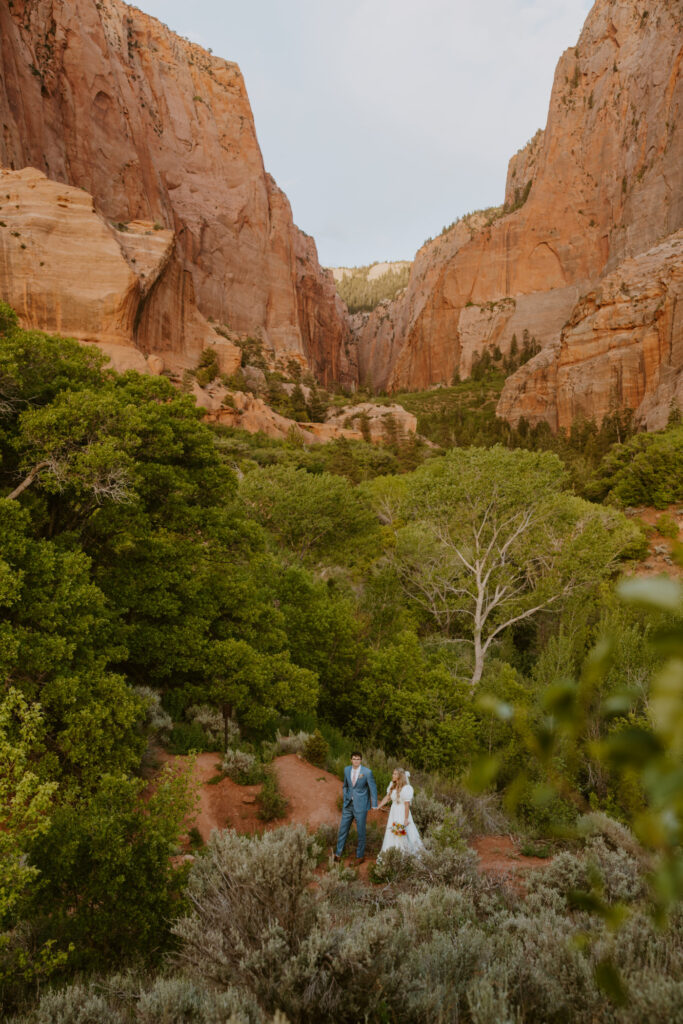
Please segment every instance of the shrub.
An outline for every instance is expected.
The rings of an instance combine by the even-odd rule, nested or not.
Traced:
[[[147,990],[140,994],[135,1011],[135,1024],[185,1024],[189,1022],[196,1024],[217,1024],[222,1021],[228,1024],[264,1024],[271,1021],[259,1008],[255,1000],[246,992],[229,987],[219,992],[194,980],[181,976],[160,978]]]
[[[315,835],[315,842],[320,847],[323,854],[336,844],[338,830],[337,826],[327,823],[323,823],[317,829]]]
[[[185,755],[193,751],[199,752],[216,750],[216,744],[206,734],[198,723],[176,723],[170,733],[167,741],[166,748],[170,753],[178,755]]]
[[[629,855],[647,866],[647,860],[645,852],[634,835],[628,827],[603,812],[596,811],[582,816],[577,823],[577,832],[586,837],[601,837],[613,850],[622,850]]]
[[[193,912],[175,924],[174,931],[183,944],[177,958],[199,975],[219,986],[245,985],[267,1006],[278,1007],[280,998],[279,990],[288,960],[296,954],[316,923],[318,914],[315,896],[311,888],[318,848],[302,827],[279,829],[250,838],[228,830],[212,833],[204,856],[195,861],[189,875],[188,892]]]
[[[372,881],[378,883],[392,883],[402,888],[416,891],[433,886],[446,885],[457,888],[472,886],[476,888],[480,881],[477,869],[478,858],[475,852],[469,848],[461,849],[446,846],[426,848],[419,857],[409,856],[394,848],[381,854],[371,872]]]
[[[605,898],[611,902],[625,902],[637,900],[645,896],[646,886],[640,864],[623,849],[610,848],[601,836],[588,840],[586,851],[586,856],[589,863],[597,868],[602,879]]]
[[[188,830],[188,842],[189,848],[193,851],[199,851],[204,845],[204,841],[199,830],[195,825]]]
[[[442,849],[448,847],[461,850],[466,847],[462,826],[462,819],[453,813],[448,812],[440,823],[432,823],[426,836],[433,848]]]
[[[56,991],[49,991],[43,995],[37,1008],[21,1019],[17,1024],[126,1024],[127,1016],[109,1002],[105,995],[100,993],[94,985],[77,983]]]
[[[288,804],[286,799],[280,793],[276,776],[272,768],[265,771],[265,777],[261,791],[258,796],[259,808],[259,816],[262,820],[269,821],[280,819],[285,816]]]
[[[150,687],[144,686],[134,687],[135,692],[146,704],[146,725],[150,733],[155,736],[163,743],[167,742],[174,725],[170,716],[161,705],[161,694]]]
[[[229,748],[226,752],[222,764],[222,772],[240,785],[255,785],[264,780],[264,768],[253,754],[236,749]]]
[[[329,745],[317,728],[314,733],[305,741],[302,752],[305,759],[312,764],[321,768],[325,767],[329,750]]]
[[[289,754],[301,752],[306,742],[312,734],[302,731],[297,733],[289,732],[286,736],[276,732],[276,741],[279,754]]]
[[[210,739],[219,746],[212,749],[221,749],[223,742],[225,725],[223,717],[217,710],[207,705],[193,705],[186,710],[185,714],[188,720],[199,725]],[[228,719],[228,743],[232,744],[238,741],[240,737],[240,731],[238,725],[233,719]]]
[[[448,805],[432,796],[419,791],[412,802],[411,809],[416,826],[421,833],[425,833],[433,825],[440,825],[446,817],[449,811]]]
[[[205,387],[220,375],[220,368],[216,351],[209,347],[204,349],[199,359],[195,373],[195,377],[198,383],[201,387]]]
[[[675,425],[662,432],[647,434],[637,434],[624,444],[615,445],[600,464],[587,490],[587,496],[601,501],[605,497],[622,506],[652,505],[658,509],[663,509],[674,503],[683,501],[683,426]]]
[[[114,975],[103,979],[96,978],[45,993],[36,1007],[22,1017],[15,1019],[15,1024],[131,1024],[190,1024],[271,1024],[272,1017],[263,1013],[251,995],[243,990],[231,988],[218,992],[200,981],[183,976],[161,977],[147,981],[131,975]]]
[[[656,528],[661,535],[676,540],[679,532],[678,524],[675,518],[669,514],[665,513],[658,517],[655,523]]]

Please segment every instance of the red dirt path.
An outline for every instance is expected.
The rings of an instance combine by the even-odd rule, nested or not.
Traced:
[[[232,827],[241,833],[252,833],[276,828],[286,824],[302,824],[314,831],[322,824],[338,825],[340,814],[337,804],[341,791],[341,782],[336,776],[307,762],[294,753],[276,758],[274,765],[281,793],[288,801],[287,813],[283,819],[266,823],[259,818],[257,798],[261,785],[241,786],[226,777],[215,784],[208,783],[220,773],[221,755],[214,753],[202,753],[196,757],[194,777],[198,785],[198,805],[193,820],[188,821],[188,828],[194,824],[206,843],[212,830]],[[478,854],[480,871],[509,879],[514,884],[517,873],[545,866],[549,861],[521,855],[511,836],[481,836],[470,843]],[[186,758],[162,753],[163,760],[179,766],[186,762]],[[364,878],[371,863],[369,858],[361,872]],[[354,852],[347,847],[347,854],[352,860]],[[384,815],[379,815],[375,820],[384,821]]]

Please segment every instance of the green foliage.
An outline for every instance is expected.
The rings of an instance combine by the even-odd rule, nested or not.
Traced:
[[[243,640],[224,640],[215,642],[210,649],[211,664],[207,666],[207,679],[193,690],[197,698],[220,709],[225,721],[225,740],[229,735],[228,724],[234,713],[245,728],[257,732],[273,730],[280,716],[314,710],[317,701],[318,689],[317,679],[313,673],[292,663],[287,652],[263,655]]]
[[[0,594],[0,670],[6,685],[15,687],[30,703],[39,703],[47,742],[34,759],[44,777],[64,778],[65,788],[94,784],[104,770],[130,769],[138,762],[145,744],[138,727],[145,705],[120,676],[107,670],[107,661],[122,652],[112,641],[111,621],[103,594],[90,580],[88,559],[78,551],[63,551],[50,542],[31,538],[29,517],[15,502],[0,498],[0,533],[2,590]]]
[[[45,732],[39,705],[29,705],[19,691],[10,687],[0,703],[0,1007],[12,994],[19,978],[24,982],[40,982],[61,965],[68,955],[63,945],[54,950],[51,943],[34,943],[21,925],[21,911],[39,877],[39,870],[26,856],[26,848],[35,839],[49,830],[52,805],[58,787],[56,782],[42,782],[33,769],[36,757],[41,751]]]
[[[189,777],[166,772],[155,784],[154,791],[143,804],[139,798],[145,783],[114,774],[104,774],[93,796],[63,804],[53,812],[49,829],[30,844],[31,859],[40,872],[40,880],[31,897],[32,924],[39,939],[73,943],[74,949],[69,959],[70,967],[89,968],[157,957],[167,944],[170,922],[182,910],[178,899],[182,886],[182,874],[172,866],[169,855],[177,840],[183,820],[190,807]]]
[[[679,534],[679,529],[677,521],[673,516],[666,514],[662,514],[656,519],[655,526],[658,532],[663,536],[676,540]]]
[[[499,446],[492,449],[453,450],[445,458],[421,466],[409,479],[407,488],[398,481],[369,485],[377,503],[386,501],[393,486],[399,518],[395,536],[395,566],[404,589],[442,633],[470,646],[473,654],[472,686],[479,682],[490,647],[506,629],[557,603],[578,589],[588,589],[609,574],[636,531],[624,518],[596,508],[563,492],[564,473],[561,461],[551,454],[510,452]]]
[[[683,426],[675,425],[662,432],[636,435],[624,444],[619,444],[607,455],[590,482],[586,493],[594,500],[608,500],[623,506],[652,505],[656,508],[662,509],[673,503],[683,501]]]
[[[406,756],[412,764],[432,771],[457,772],[465,767],[478,748],[477,725],[468,689],[455,683],[447,669],[425,656],[415,635],[406,632],[394,642],[369,653],[362,678],[355,689],[348,695],[350,720],[354,732],[368,737],[372,743],[383,748],[391,756]]]
[[[345,270],[341,279],[335,282],[339,294],[346,303],[350,313],[373,310],[381,301],[395,298],[398,293],[407,286],[410,277],[411,265],[398,266],[395,270],[392,266],[382,274],[370,279],[369,272],[375,264]]]
[[[194,752],[212,751],[217,749],[215,741],[211,740],[199,724],[180,722],[174,725],[165,744],[166,750],[175,755],[184,755]]]
[[[276,775],[272,769],[268,769],[265,773],[263,784],[258,796],[259,810],[259,816],[262,820],[269,821],[281,819],[285,816],[288,804],[287,800],[283,797],[279,789]]]
[[[245,339],[236,339],[236,343],[242,350],[241,363],[242,367],[252,365],[265,372],[269,369],[263,353],[263,343],[258,338],[248,337]]]
[[[322,735],[319,729],[317,729],[305,742],[302,750],[304,758],[312,764],[322,768],[326,766],[329,749],[329,745]]]
[[[506,213],[511,213],[522,207],[527,200],[530,193],[533,182],[533,179],[529,179],[523,187],[515,187],[513,201],[509,204],[506,203],[504,209]]]
[[[299,561],[332,558],[342,559],[345,552],[371,545],[376,538],[377,526],[374,516],[363,500],[344,478],[327,473],[314,474],[284,466],[272,468],[269,472],[254,471],[246,476],[240,485],[240,494],[251,514],[262,525]]]
[[[220,368],[216,351],[212,347],[207,347],[201,352],[195,372],[195,377],[200,387],[206,387],[220,375]]]
[[[615,602],[608,580],[622,553],[636,554],[642,537],[617,511],[586,504],[566,484],[617,503],[643,493],[650,504],[669,497],[680,475],[678,423],[657,435],[631,437],[630,417],[614,414],[597,425],[578,421],[567,435],[499,423],[493,414],[506,369],[501,351],[491,350],[479,380],[400,398],[450,454],[395,440],[390,449],[343,441],[311,449],[205,425],[193,403],[163,379],[106,372],[96,350],[20,329],[12,312],[0,306],[0,494],[0,544],[0,974],[7,1008],[46,978],[121,964],[154,962],[171,943],[168,925],[180,912],[190,915],[178,952],[195,976],[106,982],[45,995],[43,1021],[90,1013],[98,1020],[217,1019],[228,1005],[256,1024],[279,1011],[298,1021],[454,1019],[609,1020],[605,991],[629,994],[632,1019],[675,1019],[678,941],[647,923],[652,908],[675,924],[680,888],[680,594],[670,586],[656,615]],[[183,904],[184,874],[169,867],[188,804],[181,781],[162,780],[143,793],[143,759],[150,737],[169,737],[173,750],[227,746],[230,771],[254,783],[275,751],[275,728],[305,730],[290,742],[300,747],[318,729],[336,771],[359,742],[382,788],[396,765],[410,765],[418,794],[413,811],[430,850],[419,864],[387,861],[382,888],[372,892],[339,872],[310,888],[313,841],[284,832],[265,839],[218,838],[193,867],[198,903]],[[570,850],[525,901],[480,880],[462,843],[471,833],[503,829],[500,802],[542,835],[580,819]],[[506,555],[490,577],[511,596],[506,612],[495,601],[482,631],[482,647],[491,633],[475,700],[467,645],[476,611],[471,577],[462,569],[493,541]],[[609,659],[584,660],[604,632],[615,636]],[[263,787],[268,814],[282,814],[272,776]],[[413,989],[405,991],[405,958],[417,964]],[[510,355],[517,361],[533,348],[530,335]],[[648,582],[635,585],[638,600],[652,601]],[[230,981],[224,1003],[210,986]],[[479,796],[463,789],[463,776],[479,784]],[[244,355],[249,366],[259,359],[256,343]],[[604,812],[633,824],[635,837]],[[502,448],[467,449],[472,440]],[[313,417],[314,390],[304,414]]]

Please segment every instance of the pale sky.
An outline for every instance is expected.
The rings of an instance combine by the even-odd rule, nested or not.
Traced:
[[[244,75],[266,168],[291,200],[295,222],[315,238],[322,265],[362,265],[378,260],[411,259],[424,240],[464,213],[503,202],[508,159],[545,123],[555,66],[563,49],[575,45],[592,0],[336,0],[138,0],[136,6],[164,21],[173,30],[239,64]]]

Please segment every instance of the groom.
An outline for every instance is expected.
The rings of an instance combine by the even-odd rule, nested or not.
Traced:
[[[377,809],[377,792],[375,780],[370,769],[362,765],[362,754],[355,750],[351,756],[351,765],[346,767],[344,771],[342,816],[340,823],[334,861],[340,862],[352,822],[355,818],[358,835],[358,842],[355,861],[356,865],[363,863],[366,839],[366,819],[369,808]]]

